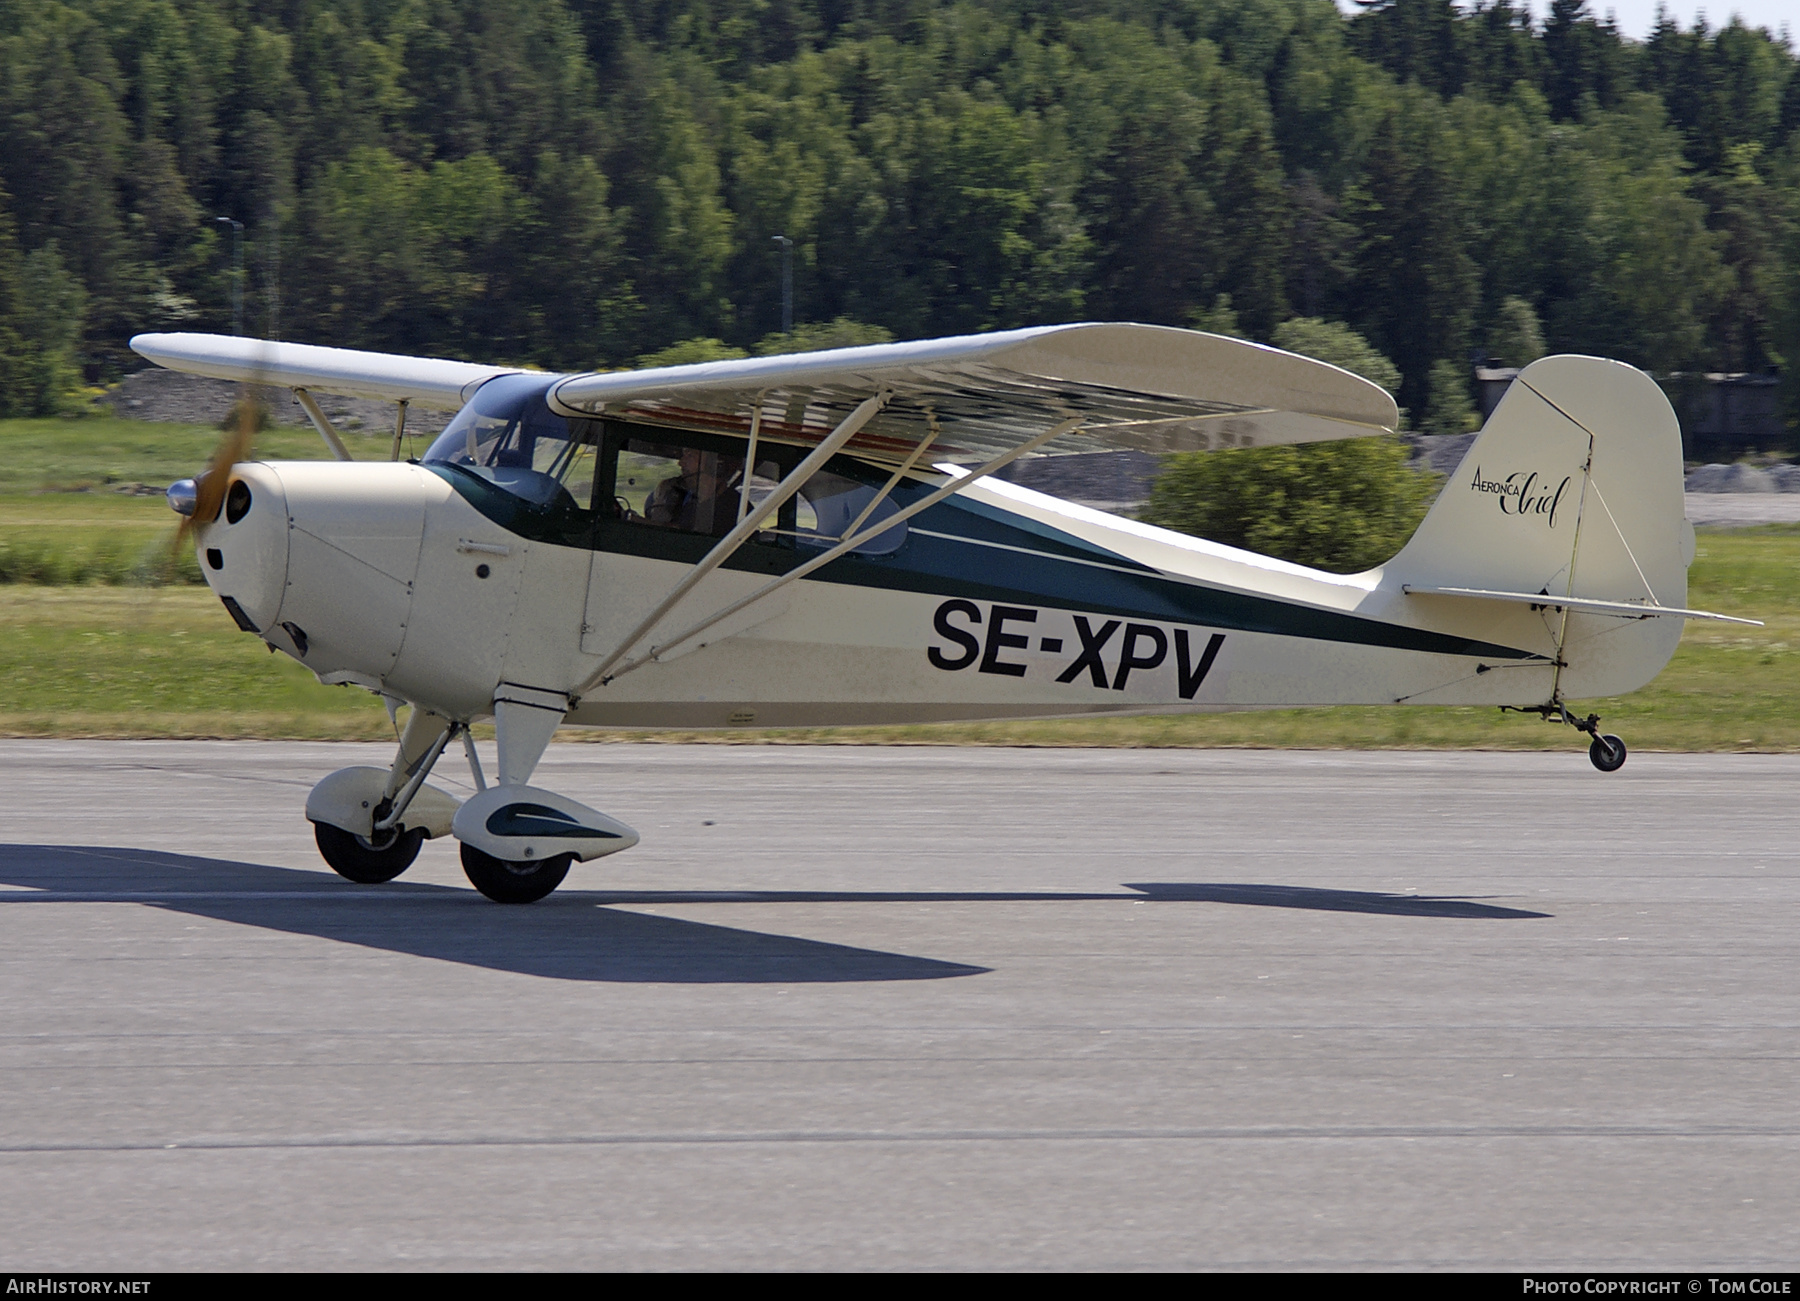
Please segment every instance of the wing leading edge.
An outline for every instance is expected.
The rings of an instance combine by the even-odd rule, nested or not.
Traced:
[[[198,333],[140,334],[131,340],[132,349],[158,366],[208,377],[384,401],[404,401],[433,409],[458,410],[480,384],[497,375],[520,373],[517,368]]]

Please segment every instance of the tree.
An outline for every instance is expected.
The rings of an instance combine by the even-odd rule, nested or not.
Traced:
[[[1777,296],[1781,291],[1782,270],[1779,247],[1782,223],[1781,200],[1755,168],[1763,149],[1758,141],[1727,146],[1723,170],[1703,181],[1711,224],[1727,274],[1710,323],[1713,364],[1728,372],[1761,371],[1770,365],[1778,351],[1770,337]]]
[[[58,264],[69,266],[85,288],[91,310],[120,344],[138,310],[139,273],[121,218],[119,181],[130,129],[118,102],[118,72],[100,23],[76,9],[51,0],[41,6],[20,6],[0,38],[0,180],[10,194],[21,248],[29,252],[56,240]]]
[[[1180,324],[1205,298],[1214,280],[1210,231],[1219,224],[1211,196],[1196,175],[1195,143],[1205,119],[1201,105],[1179,89],[1145,112],[1122,123],[1104,156],[1091,171],[1078,203],[1088,216],[1095,251],[1091,295],[1097,317],[1160,324]]]
[[[77,349],[82,333],[88,298],[77,276],[63,266],[55,240],[25,255],[20,253],[4,188],[0,188],[0,416],[50,415],[64,408],[81,381]]]
[[[1351,277],[1356,227],[1341,219],[1338,200],[1326,191],[1310,169],[1303,169],[1289,186],[1289,209],[1292,215],[1285,255],[1287,300],[1308,318],[1339,309]]]
[[[1215,296],[1210,306],[1194,309],[1189,315],[1186,323],[1189,328],[1204,332],[1237,338],[1246,337],[1229,294],[1220,294]]]
[[[1281,165],[1270,132],[1263,96],[1233,80],[1212,113],[1212,145],[1207,165],[1213,177],[1213,205],[1224,218],[1217,243],[1219,262],[1215,283],[1230,296],[1247,332],[1262,338],[1289,312],[1285,296],[1283,265],[1290,217]]]
[[[1470,396],[1468,379],[1462,367],[1447,359],[1434,363],[1431,373],[1426,417],[1422,427],[1424,433],[1436,435],[1472,433],[1480,424]]]
[[[1393,0],[1353,19],[1349,25],[1350,44],[1365,58],[1388,69],[1399,80],[1416,82],[1447,98],[1461,91],[1466,76],[1471,23],[1461,21],[1452,0]]]
[[[1800,60],[1790,42],[1744,26],[1663,23],[1645,43],[1621,37],[1597,0],[1555,0],[1540,32],[1519,0],[1374,0],[1348,20],[1322,0],[1080,0],[1046,6],[954,0],[0,0],[0,178],[11,194],[14,281],[45,246],[86,295],[73,356],[93,380],[138,363],[125,342],[145,328],[228,329],[232,248],[214,218],[243,221],[249,329],[273,330],[280,284],[285,335],[582,368],[700,337],[748,350],[780,325],[778,234],[790,237],[799,317],[865,322],[907,338],[1090,317],[1198,323],[1268,339],[1290,312],[1349,322],[1398,366],[1401,402],[1429,414],[1434,366],[1482,344],[1508,357],[1506,300],[1530,304],[1549,345],[1667,368],[1792,369],[1800,180],[1790,160],[1800,122]]]
[[[732,305],[725,294],[725,270],[732,251],[736,219],[723,195],[717,135],[696,116],[696,97],[645,56],[632,63],[618,136],[606,163],[614,202],[624,211],[624,244],[644,311],[644,342],[659,342],[721,333],[730,323]]]
[[[1594,19],[1585,0],[1552,0],[1542,39],[1548,71],[1546,92],[1553,114],[1560,120],[1579,116],[1589,101],[1605,109],[1617,104],[1628,87],[1627,51],[1610,19],[1604,22]]]
[[[1400,373],[1391,361],[1374,348],[1364,337],[1340,322],[1311,318],[1291,318],[1275,328],[1270,342],[1279,348],[1334,365],[1367,379],[1391,393],[1399,388]]]
[[[1360,237],[1350,316],[1401,369],[1400,402],[1413,411],[1427,408],[1431,366],[1442,357],[1465,357],[1478,287],[1478,270],[1468,251],[1470,242],[1464,207],[1449,164],[1447,141],[1436,105],[1419,104],[1407,120],[1391,114],[1376,136],[1353,210]]]
[[[1502,302],[1494,325],[1488,334],[1487,352],[1490,360],[1521,369],[1546,354],[1540,321],[1530,303],[1518,296],[1509,296]]]
[[[1578,179],[1568,188],[1575,203],[1562,227],[1568,259],[1546,315],[1546,333],[1552,350],[1612,356],[1652,371],[1705,369],[1708,317],[1730,283],[1719,253],[1717,237],[1706,228],[1706,205],[1693,196],[1678,137],[1667,127],[1660,103],[1650,95],[1629,95],[1618,113],[1597,114],[1580,130],[1570,163]]]
[[[21,256],[5,187],[0,184],[0,418],[34,414],[30,380],[32,352],[20,329],[22,282]]]

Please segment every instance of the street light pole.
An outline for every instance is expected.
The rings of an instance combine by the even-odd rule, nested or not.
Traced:
[[[216,218],[217,223],[227,224],[231,227],[233,240],[233,265],[232,298],[234,321],[234,333],[238,336],[243,336],[243,280],[242,241],[243,223],[233,218],[221,216]]]
[[[771,239],[782,247],[782,331],[784,335],[791,334],[793,327],[792,259],[793,241],[784,235],[776,235]]]

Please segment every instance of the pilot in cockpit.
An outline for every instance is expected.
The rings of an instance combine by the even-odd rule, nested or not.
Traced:
[[[659,483],[645,501],[644,517],[649,524],[720,537],[729,531],[736,521],[742,460],[692,448],[680,449],[680,473]]]

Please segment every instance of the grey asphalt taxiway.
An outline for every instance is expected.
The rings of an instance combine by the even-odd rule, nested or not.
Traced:
[[[500,908],[469,889],[450,843],[432,843],[400,881],[364,888],[338,880],[318,860],[301,810],[308,786],[334,767],[386,760],[381,748],[323,744],[0,741],[0,1262],[9,1269],[1368,1268],[1791,1270],[1800,1265],[1799,757],[1635,755],[1618,775],[1595,773],[1579,746],[1548,754],[1320,753],[556,745],[536,779],[638,827],[638,849],[582,867],[544,904]]]

